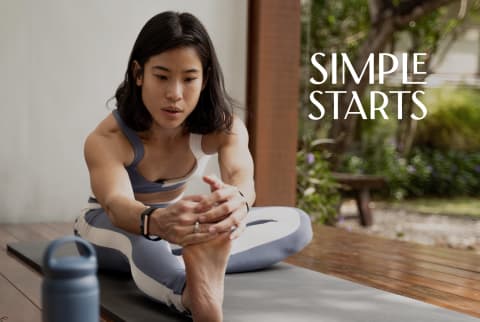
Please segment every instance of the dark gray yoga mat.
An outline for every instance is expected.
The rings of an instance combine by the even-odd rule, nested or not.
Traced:
[[[226,275],[225,287],[224,317],[226,322],[260,321],[265,322],[299,321],[332,322],[411,322],[479,322],[479,319],[422,302],[323,274],[284,263],[280,263],[267,270],[248,273]],[[150,300],[143,296],[128,276],[103,272],[99,272],[102,312],[115,321],[139,322],[144,321],[188,321],[165,306]],[[8,250],[39,272],[41,271],[41,259],[48,242],[21,242],[8,244]],[[76,249],[67,245],[58,251],[58,255],[76,253]]]

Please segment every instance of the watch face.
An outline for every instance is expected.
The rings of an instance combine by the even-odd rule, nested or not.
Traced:
[[[148,231],[149,231],[148,227],[149,219],[149,215],[143,215],[143,234],[144,236],[148,235]]]
[[[161,240],[162,238],[152,235],[149,234],[149,222],[150,216],[156,208],[150,207],[149,207],[142,212],[140,220],[140,231],[141,235],[150,240],[155,241]]]

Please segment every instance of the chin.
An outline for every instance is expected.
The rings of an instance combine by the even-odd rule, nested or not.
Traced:
[[[166,129],[175,129],[183,126],[185,120],[184,119],[180,120],[164,120],[166,119],[159,120],[155,120],[154,118],[154,122],[158,127]]]

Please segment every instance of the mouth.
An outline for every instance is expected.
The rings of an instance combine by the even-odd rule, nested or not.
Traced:
[[[168,113],[173,114],[177,114],[182,112],[183,111],[179,108],[175,107],[165,107],[167,108],[163,108],[162,110]]]

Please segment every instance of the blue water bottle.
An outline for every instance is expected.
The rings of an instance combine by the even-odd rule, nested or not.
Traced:
[[[96,274],[97,270],[97,262],[94,248],[90,243],[85,240],[75,236],[69,236],[55,240],[49,244],[44,254],[43,261],[43,267],[44,277],[42,285],[42,322],[98,322],[100,317],[99,312],[99,286]],[[54,257],[55,250],[68,243],[76,243],[82,255],[62,257]]]

